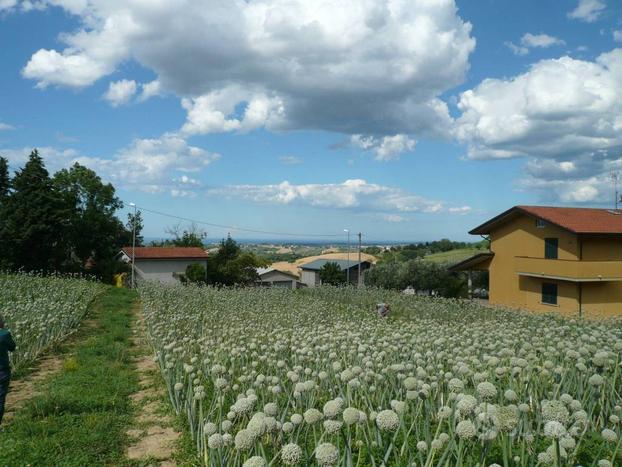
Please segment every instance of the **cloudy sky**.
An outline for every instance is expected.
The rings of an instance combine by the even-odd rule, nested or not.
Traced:
[[[613,198],[609,172],[622,168],[622,2],[611,0],[163,0],[0,0],[0,152],[18,169],[32,148],[38,147],[51,171],[77,161],[92,168],[117,187],[121,199],[151,210],[250,230],[340,236],[344,228],[363,232],[367,239],[424,240],[445,237],[464,240],[468,229],[514,204],[609,206]],[[176,220],[145,211],[146,236],[159,236]],[[221,237],[228,229],[208,228],[210,237]],[[234,236],[258,238],[259,234],[233,230]]]

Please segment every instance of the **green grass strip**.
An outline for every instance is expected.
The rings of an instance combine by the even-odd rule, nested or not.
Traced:
[[[109,288],[92,305],[90,316],[95,326],[85,326],[80,330],[70,355],[66,355],[61,372],[44,383],[42,394],[30,400],[5,427],[5,432],[0,434],[0,466],[35,465],[91,466],[96,465],[123,465],[125,449],[128,443],[126,430],[133,417],[130,395],[138,390],[138,380],[131,361],[131,339],[132,306],[137,297],[134,292],[123,289]]]

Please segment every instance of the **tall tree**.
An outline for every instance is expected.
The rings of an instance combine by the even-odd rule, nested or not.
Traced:
[[[127,232],[121,221],[115,216],[116,210],[122,207],[122,202],[116,197],[114,188],[111,184],[102,182],[101,178],[92,170],[76,163],[69,169],[64,169],[56,173],[53,179],[54,187],[62,197],[65,211],[69,213],[69,234],[67,239],[66,250],[68,263],[73,262],[74,270],[81,270],[86,267],[91,269],[99,275],[109,275],[110,261],[119,250],[127,236]]]
[[[142,214],[140,210],[138,210],[135,215],[132,213],[128,213],[128,220],[126,224],[126,229],[130,236],[130,241],[126,244],[131,246],[132,242],[132,237],[135,236],[135,242],[136,246],[144,246],[144,237],[142,236],[143,224]]]
[[[17,171],[11,183],[13,191],[6,201],[5,220],[3,224],[1,241],[6,242],[5,260],[14,267],[21,267],[26,270],[63,270],[65,256],[64,252],[69,223],[69,213],[63,207],[62,199],[53,184],[38,152],[35,148],[30,155],[28,161],[22,169]]]
[[[10,179],[8,165],[8,161],[5,157],[0,157],[0,204],[7,198],[9,194],[10,184]]]
[[[338,285],[342,284],[346,282],[346,274],[341,268],[338,263],[332,262],[328,262],[322,266],[319,271],[319,276],[323,284],[334,285]]]

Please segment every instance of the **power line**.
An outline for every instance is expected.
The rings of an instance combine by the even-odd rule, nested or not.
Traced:
[[[239,231],[243,232],[259,234],[276,235],[296,237],[321,237],[325,238],[342,237],[338,234],[327,234],[299,233],[283,232],[267,231],[255,229],[238,227],[229,225],[225,225],[208,222],[162,212],[150,209],[137,205],[136,207],[142,211],[171,218],[202,225],[213,227]]]

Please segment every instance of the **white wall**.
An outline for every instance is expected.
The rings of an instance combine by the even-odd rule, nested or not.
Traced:
[[[302,270],[301,273],[301,282],[305,283],[308,287],[314,287],[318,285],[320,285],[319,275],[316,271],[306,270]]]
[[[157,281],[164,283],[174,283],[179,281],[172,275],[175,273],[185,273],[186,269],[190,264],[199,263],[205,265],[206,261],[188,260],[151,260],[135,259],[135,271],[138,279],[144,280]]]

